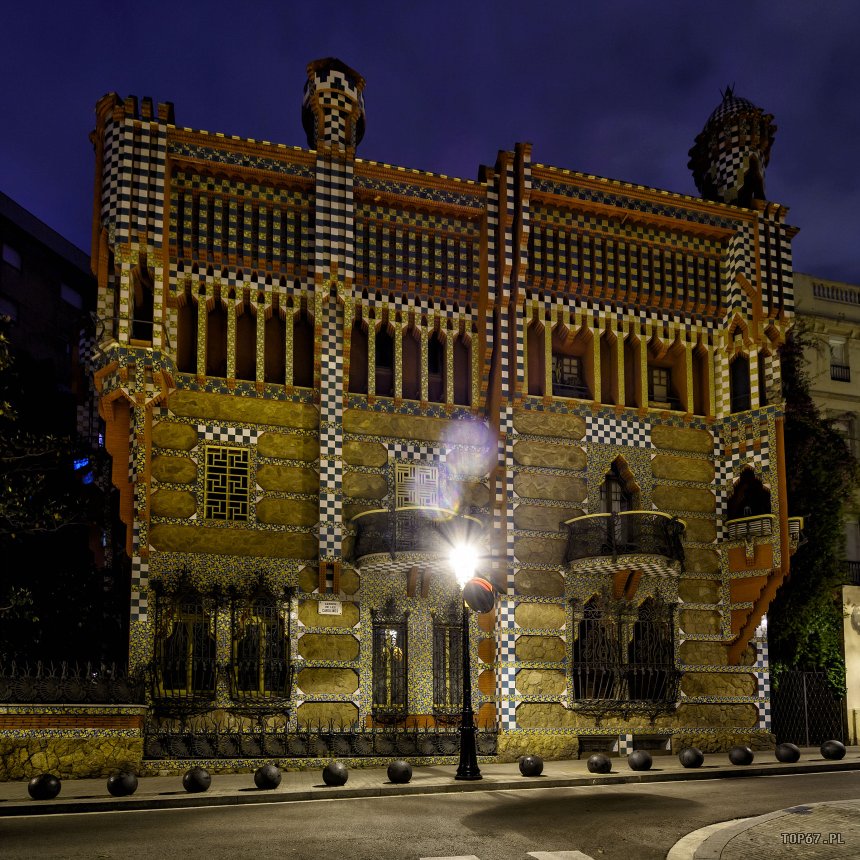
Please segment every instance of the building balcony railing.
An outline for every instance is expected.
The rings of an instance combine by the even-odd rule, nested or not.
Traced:
[[[607,513],[586,515],[569,520],[563,524],[568,530],[568,541],[565,563],[577,566],[586,559],[590,563],[597,558],[610,558],[614,564],[621,556],[653,556],[661,560],[656,562],[656,567],[666,573],[680,568],[684,562],[684,551],[682,537],[686,526],[682,520],[659,511],[626,511],[617,513]]]
[[[860,585],[860,560],[846,560],[844,563],[844,583],[850,585]]]
[[[350,559],[360,564],[362,559],[376,555],[385,554],[393,559],[402,554],[416,554],[447,557],[452,547],[461,542],[477,542],[482,535],[483,525],[478,518],[439,507],[423,507],[405,506],[392,509],[377,509],[361,513],[352,519],[352,525],[355,531],[355,539]]]
[[[591,399],[591,395],[587,386],[582,382],[571,379],[553,380],[552,387],[553,396],[557,397],[583,399]]]
[[[771,536],[774,531],[774,524],[775,516],[771,514],[764,514],[729,520],[725,523],[728,540],[744,540]]]
[[[850,366],[841,364],[831,364],[830,367],[831,380],[839,381],[850,382]]]

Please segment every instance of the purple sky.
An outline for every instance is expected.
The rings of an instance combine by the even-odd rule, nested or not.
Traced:
[[[6,4],[0,73],[0,189],[88,252],[92,209],[93,154],[87,135],[94,125],[94,102],[107,91],[173,101],[179,125],[305,147],[299,111],[307,61],[326,56],[338,56],[366,77],[367,132],[359,156],[475,179],[478,167],[518,141],[532,142],[534,161],[695,195],[686,153],[728,84],[775,116],[778,129],[766,181],[767,197],[790,207],[789,221],[802,229],[795,241],[795,269],[834,279],[860,283],[860,60],[860,4],[854,0],[712,0],[612,0],[544,2],[354,2],[298,3],[293,0],[227,2],[50,2]]]

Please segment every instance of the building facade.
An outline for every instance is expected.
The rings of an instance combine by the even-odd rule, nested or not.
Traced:
[[[860,455],[860,394],[858,387],[860,364],[860,286],[827,280],[796,272],[795,283],[797,319],[803,323],[809,334],[810,346],[805,353],[810,379],[810,392],[823,417],[830,420],[846,441],[855,457]],[[846,702],[850,742],[856,743],[860,726],[860,587],[860,494],[856,493],[846,509],[844,517],[845,544],[844,548],[845,584],[843,588],[844,646],[846,665]]]
[[[146,758],[211,760],[223,753],[194,739],[189,725],[280,733],[280,758],[300,757],[289,738],[326,731],[334,753],[354,760],[382,755],[377,736],[427,762],[454,752],[463,678],[459,632],[461,597],[448,557],[449,546],[465,537],[480,546],[480,571],[496,585],[495,608],[471,619],[470,651],[481,754],[509,757],[528,751],[556,758],[588,751],[770,745],[767,650],[759,622],[787,572],[801,523],[787,511],[778,349],[792,321],[791,228],[783,206],[766,200],[763,180],[774,132],[772,117],[728,90],[689,153],[700,197],[690,197],[536,163],[529,144],[517,144],[470,181],[369,161],[355,155],[364,132],[364,79],[339,60],[309,63],[302,109],[308,149],[178,127],[172,105],[107,95],[97,104],[93,261],[104,328],[94,374],[132,559],[130,666],[149,678]]]

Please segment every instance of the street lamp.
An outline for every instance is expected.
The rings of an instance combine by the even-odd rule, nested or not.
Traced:
[[[462,683],[463,699],[460,726],[460,759],[455,779],[473,781],[483,779],[477,762],[476,731],[472,706],[469,622],[469,605],[466,601],[465,588],[473,580],[478,560],[478,553],[472,545],[465,543],[454,545],[449,554],[449,561],[462,592]]]

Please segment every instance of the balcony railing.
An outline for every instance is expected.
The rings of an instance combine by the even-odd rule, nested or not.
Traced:
[[[850,382],[850,366],[841,364],[831,364],[830,366],[831,380],[839,381]]]
[[[353,518],[352,523],[356,533],[352,560],[359,560],[363,557],[380,554],[387,554],[394,558],[401,553],[448,554],[452,546],[460,542],[475,542],[484,530],[481,521],[475,517],[436,507],[413,507],[409,506],[392,509],[377,509],[362,513]]]
[[[591,399],[591,395],[587,386],[582,382],[572,379],[566,379],[562,380],[553,380],[552,387],[553,396],[566,398]]]
[[[844,583],[850,585],[860,585],[860,560],[846,560],[844,563]]]
[[[771,514],[765,514],[729,520],[725,523],[728,540],[738,540],[770,536],[773,534],[775,517]]]
[[[613,514],[606,513],[582,516],[566,521],[564,525],[568,531],[568,543],[565,561],[569,563],[583,559],[608,556],[616,559],[621,555],[639,554],[660,556],[680,564],[684,563],[684,553],[682,537],[686,524],[677,518],[658,511],[627,511]]]

